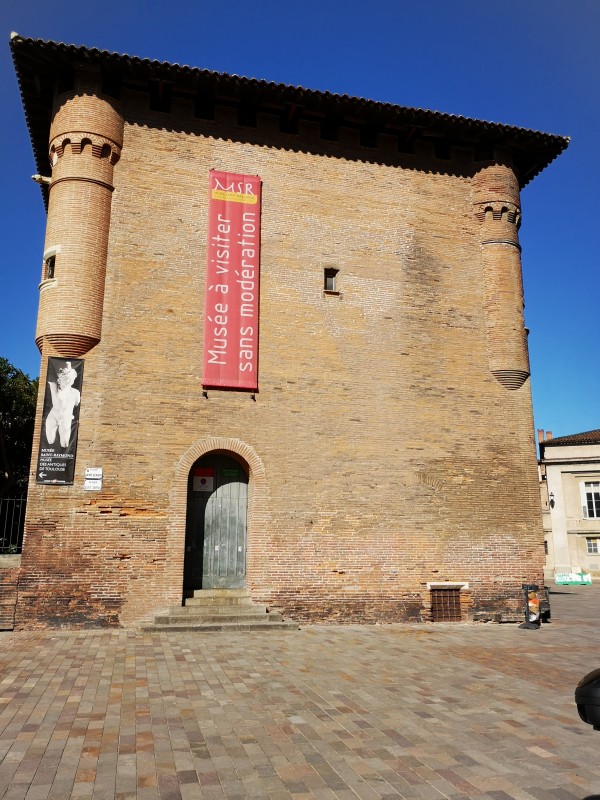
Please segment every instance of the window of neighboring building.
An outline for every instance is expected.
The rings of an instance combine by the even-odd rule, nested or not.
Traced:
[[[600,481],[594,482],[585,482],[581,484],[582,508],[584,518],[600,518]]]
[[[600,552],[600,538],[586,538],[587,546],[587,554],[598,555]]]

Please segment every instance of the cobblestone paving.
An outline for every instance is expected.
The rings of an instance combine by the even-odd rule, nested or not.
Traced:
[[[519,630],[516,625],[312,626],[296,632],[239,633],[25,632],[0,634],[0,798],[15,800],[90,798],[97,800],[243,800],[247,798],[344,800],[394,798],[424,800],[600,800],[600,734],[579,720],[572,696],[581,676],[600,666],[599,624],[600,586],[560,589],[551,595],[553,621],[538,631]]]

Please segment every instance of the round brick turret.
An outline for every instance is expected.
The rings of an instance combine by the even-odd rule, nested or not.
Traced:
[[[52,175],[50,186],[48,214],[36,342],[41,351],[45,341],[51,345],[53,351],[65,356],[77,357],[86,353],[99,342],[101,337],[103,304],[114,167],[120,156],[123,140],[123,119],[114,100],[98,95],[98,75],[82,70],[78,74],[76,90],[57,96],[54,104],[49,146]]]
[[[518,234],[520,222],[520,198],[518,181],[511,167],[500,164],[495,164],[481,169],[473,178],[472,195],[475,215],[479,221],[482,253],[484,281],[484,295],[489,367],[496,379],[507,389],[519,389],[530,374],[526,331],[524,325],[523,311],[524,307],[520,248]]]

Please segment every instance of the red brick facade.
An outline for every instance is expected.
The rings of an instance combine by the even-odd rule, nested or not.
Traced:
[[[380,130],[341,123],[332,142],[309,114],[292,121],[284,86],[281,115],[258,101],[255,127],[242,124],[229,94],[220,99],[218,78],[213,76],[214,120],[198,116],[198,99],[182,90],[195,78],[206,89],[207,73],[169,71],[170,109],[156,112],[150,63],[96,53],[80,71],[81,52],[61,45],[60,57],[72,62],[73,85],[53,98],[53,123],[46,132],[52,167],[45,252],[55,255],[55,277],[42,283],[37,341],[42,351],[41,389],[49,355],[85,358],[75,482],[68,486],[37,485],[32,472],[16,614],[17,626],[131,626],[182,600],[188,479],[192,466],[204,453],[231,453],[249,472],[246,583],[252,597],[300,621],[384,622],[429,619],[430,584],[458,583],[464,619],[514,618],[520,606],[522,582],[541,582],[544,558],[518,240],[520,171],[527,147],[556,146],[555,138],[540,134],[511,149],[516,130],[499,126],[482,153],[465,139],[444,152],[421,132],[413,140],[389,123]],[[202,390],[201,373],[209,169],[260,175],[263,184],[259,393]],[[27,61],[47,45],[19,39],[12,46],[27,109]],[[102,491],[83,490],[85,467],[103,467]],[[118,100],[103,93],[106,72],[123,71]],[[325,269],[337,269],[337,294],[323,292]],[[485,138],[490,125],[477,122]]]
[[[18,556],[4,556],[0,558],[0,630],[10,630],[14,628],[19,576],[20,573],[19,560]]]

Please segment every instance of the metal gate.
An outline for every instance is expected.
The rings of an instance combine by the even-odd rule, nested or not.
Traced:
[[[248,479],[245,468],[237,460],[223,453],[213,453],[202,457],[192,468],[189,477],[186,528],[186,549],[184,565],[184,589],[189,590],[204,588],[242,588],[245,584],[246,528]]]
[[[15,498],[0,498],[0,554],[17,554],[21,553],[25,518],[25,514],[27,499],[27,495],[23,495]]]

